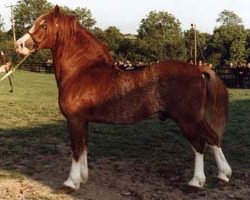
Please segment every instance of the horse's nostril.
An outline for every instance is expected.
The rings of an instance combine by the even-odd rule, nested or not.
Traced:
[[[24,45],[25,45],[25,47],[31,50],[35,48],[35,43],[31,40],[27,40]]]
[[[21,42],[20,47],[23,48],[23,43],[22,44]]]

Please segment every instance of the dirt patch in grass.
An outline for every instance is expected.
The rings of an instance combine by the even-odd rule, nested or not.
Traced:
[[[61,162],[51,163],[50,167],[31,176],[19,179],[20,178],[0,178],[0,199],[16,200],[25,199],[90,199],[94,200],[105,199],[109,200],[128,199],[141,199],[145,200],[156,199],[184,199],[188,200],[195,199],[249,199],[250,191],[249,174],[238,170],[234,171],[234,176],[229,185],[219,185],[216,180],[213,174],[208,177],[207,184],[203,190],[192,192],[186,186],[186,182],[191,175],[193,169],[173,168],[165,168],[151,169],[150,164],[131,160],[130,162],[118,160],[115,158],[111,158],[107,159],[102,159],[92,162],[90,166],[90,177],[87,185],[82,185],[80,190],[70,196],[57,194],[57,189],[67,177],[69,166],[65,164],[70,162],[70,160],[60,158]],[[38,165],[36,167],[43,167]]]
[[[58,194],[58,189],[67,178],[69,172],[71,160],[70,155],[69,142],[66,129],[64,122],[52,125],[48,125],[30,129],[12,130],[4,131],[0,136],[0,199],[13,200],[18,199],[54,199],[119,200],[134,199],[138,200],[165,199],[187,200],[200,199],[221,199],[225,200],[232,199],[249,199],[250,193],[249,161],[245,161],[239,157],[231,146],[225,144],[224,151],[234,171],[234,173],[230,183],[226,185],[220,185],[217,181],[216,177],[217,171],[214,160],[211,153],[207,150],[205,164],[207,178],[207,182],[204,189],[199,191],[192,191],[187,188],[186,184],[193,174],[193,153],[188,143],[178,133],[178,127],[171,123],[164,124],[153,121],[148,121],[132,126],[121,126],[93,125],[89,128],[91,134],[90,139],[89,168],[90,170],[89,179],[86,185],[82,185],[80,190],[71,195],[66,195]],[[166,135],[159,133],[167,131]],[[231,159],[230,155],[236,156]],[[151,130],[152,126],[155,131]]]
[[[72,197],[65,195],[54,194],[54,191],[49,187],[31,179],[26,179],[26,178],[22,180],[16,179],[0,179],[0,199],[3,200],[25,200],[30,199],[30,200],[34,199],[41,200],[45,200],[49,199],[54,200],[62,199],[63,200],[67,200],[72,199]]]

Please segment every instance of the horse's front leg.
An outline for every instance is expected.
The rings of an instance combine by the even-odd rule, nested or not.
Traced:
[[[80,185],[80,183],[85,183],[87,180],[88,176],[87,155],[87,146],[88,124],[82,120],[77,118],[78,119],[72,118],[74,119],[68,119],[67,124],[68,124],[68,128],[70,135],[71,141],[72,159],[72,163],[70,173],[68,179],[66,180],[61,188],[62,191],[66,193],[70,193],[75,191],[79,189]]]

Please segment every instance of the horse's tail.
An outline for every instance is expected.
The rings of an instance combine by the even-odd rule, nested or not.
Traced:
[[[223,82],[214,71],[207,66],[201,66],[200,69],[203,75],[206,80],[207,88],[207,92],[206,111],[205,116],[208,123],[213,130],[217,133],[219,140],[219,144],[220,144],[224,133],[228,116],[228,104],[229,106],[228,94],[227,89]]]

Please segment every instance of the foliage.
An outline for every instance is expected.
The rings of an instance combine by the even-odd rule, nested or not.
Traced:
[[[4,22],[0,13],[0,33],[3,32],[3,28]]]
[[[170,13],[163,11],[150,11],[147,16],[141,20],[137,35],[123,35],[117,27],[111,26],[104,30],[94,26],[96,22],[88,8],[77,7],[75,10],[65,6],[63,9],[67,14],[75,15],[83,26],[89,29],[95,34],[97,38],[108,45],[111,53],[116,60],[142,61],[147,62],[170,59],[176,59],[185,61],[189,58],[194,58],[194,33],[192,29],[184,31],[181,30],[180,21]],[[250,62],[250,30],[245,30],[242,20],[234,11],[224,10],[219,14],[217,21],[218,25],[214,30],[212,35],[206,33],[196,32],[197,36],[197,40],[198,52],[197,59],[212,63],[215,66],[220,66],[231,63],[236,64]],[[53,6],[48,0],[18,0],[14,12],[16,23],[16,28],[17,38],[23,35],[31,26],[33,22],[37,17],[51,9]],[[5,50],[11,56],[14,63],[18,58],[13,51],[13,46],[12,31],[3,32],[3,21],[0,14],[0,49]],[[51,57],[50,52],[45,50],[37,53],[31,57],[28,61],[37,63],[44,62]]]
[[[246,29],[245,31],[246,33],[246,59],[248,63],[250,60],[250,29]]]
[[[17,5],[14,10],[14,13],[16,21],[16,28],[17,38],[21,37],[24,33],[28,31],[36,18],[52,9],[53,5],[49,2],[46,0],[18,0]],[[96,22],[92,17],[90,10],[86,8],[77,7],[75,10],[71,10],[71,9],[67,7],[62,7],[65,12],[76,16],[80,22],[82,26],[84,26],[88,28],[91,28]],[[49,51],[43,50],[45,51],[40,51],[30,57],[27,62],[34,63],[38,63],[45,62],[52,57]]]
[[[48,0],[19,0],[17,3],[17,5],[14,10],[15,22],[16,28],[17,38],[21,37],[32,25],[32,24],[36,18],[43,14],[52,8],[52,4],[48,2],[46,1]]]
[[[222,11],[219,15],[219,16],[216,21],[220,23],[221,23],[222,26],[229,26],[240,25],[242,24],[242,20],[237,14],[232,11],[226,10]]]
[[[242,21],[235,13],[227,11],[223,11],[219,16],[221,16],[216,20],[222,24],[222,25],[214,30],[213,35],[212,41],[214,49],[218,52],[220,52],[220,59],[219,64],[221,65],[225,64],[232,63],[235,65],[242,63],[246,61],[246,40],[247,35],[244,26],[240,24]]]
[[[143,48],[142,48],[140,43],[141,41],[136,39],[136,40],[128,38],[124,38],[120,45],[119,50],[120,60],[140,61],[147,61],[144,59],[143,52]]]
[[[0,42],[4,40],[4,32],[3,28],[4,22],[0,13]]]
[[[118,53],[118,51],[120,44],[123,39],[123,35],[122,34],[117,27],[113,26],[108,27],[105,31],[104,29],[103,36],[104,42],[106,42],[111,50],[116,54]]]
[[[211,35],[207,33],[202,33],[197,30],[196,31],[197,50],[197,60],[206,61],[208,58],[207,53],[208,53]],[[184,31],[184,40],[187,53],[186,56],[187,58],[192,59],[194,58],[195,44],[194,40],[195,42],[194,34],[195,36],[194,29],[189,29],[191,30]]]
[[[103,42],[104,42],[104,37],[105,37],[102,29],[98,27],[94,27],[91,31],[97,38]]]
[[[77,8],[73,10],[65,6],[64,8],[63,6],[63,10],[67,13],[71,15],[72,15],[76,16],[82,26],[90,29],[91,28],[95,25],[96,21],[95,20],[92,16],[92,14],[90,10],[86,8],[77,7]]]
[[[154,60],[177,59],[183,58],[184,50],[184,46],[182,34],[179,20],[175,18],[172,14],[163,11],[157,12],[152,10],[146,18],[141,20],[141,23],[138,32],[138,39],[145,41],[147,45],[145,47],[150,54],[152,59]]]

